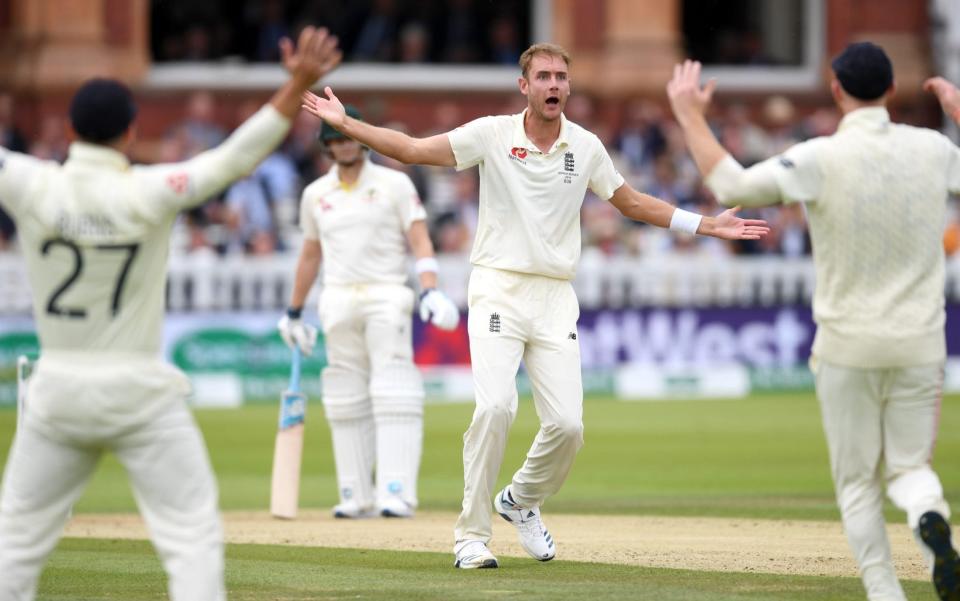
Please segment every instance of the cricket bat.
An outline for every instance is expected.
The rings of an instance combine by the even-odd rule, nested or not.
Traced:
[[[306,396],[300,392],[301,351],[296,345],[293,350],[289,388],[281,394],[278,429],[276,437],[272,472],[271,495],[271,514],[275,517],[285,519],[294,519],[297,515],[306,403]]]

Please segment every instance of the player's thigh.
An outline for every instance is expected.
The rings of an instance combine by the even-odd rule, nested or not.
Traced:
[[[360,317],[353,293],[349,288],[329,286],[321,293],[319,313],[324,337],[324,343],[328,364],[359,372],[366,372],[368,368],[364,329],[364,322]]]
[[[28,414],[15,435],[3,474],[2,495],[0,502],[4,514],[10,516],[53,516],[66,513],[79,496],[97,464],[101,453],[99,448],[74,444],[51,435],[46,429]]]
[[[129,474],[137,500],[148,520],[178,523],[182,526],[202,523],[217,517],[217,488],[209,458],[201,433],[184,401],[170,403],[169,409],[151,423],[117,441],[113,450]]]
[[[413,363],[412,326],[412,313],[414,301],[414,292],[406,286],[381,285],[370,288],[370,301],[365,305],[363,318],[365,323],[364,341],[373,371],[381,366],[398,362]]]
[[[469,309],[467,323],[471,361],[477,408],[492,408],[515,412],[517,407],[516,377],[526,344],[527,319],[520,299],[512,294],[517,276],[502,276],[495,270],[475,268],[471,275],[468,293]]]
[[[534,336],[527,346],[524,356],[524,362],[531,381],[534,399],[542,423],[560,422],[578,424],[582,418],[582,402],[583,398],[580,351],[577,330],[577,321],[579,317],[579,305],[571,285],[566,282],[546,282],[551,289],[548,296],[552,299],[538,321]]]
[[[894,371],[889,387],[887,403],[883,419],[885,457],[888,469],[894,472],[920,467],[928,462],[932,453],[938,431],[944,372],[944,362],[938,362],[933,364],[901,368]]]
[[[883,370],[863,369],[837,365],[826,361],[814,360],[812,364],[814,370],[816,391],[821,410],[824,430],[831,458],[835,478],[868,477],[875,473],[882,456],[882,392]]]

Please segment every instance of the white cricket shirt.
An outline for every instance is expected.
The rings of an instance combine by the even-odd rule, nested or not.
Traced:
[[[960,151],[948,138],[933,130],[892,123],[885,108],[871,107],[847,113],[834,135],[816,138],[800,144],[737,175],[739,168],[729,156],[710,174],[707,183],[726,204],[737,203],[736,182],[752,181],[753,190],[773,188],[783,202],[804,202],[814,251],[816,278],[813,311],[818,327],[812,352],[832,363],[853,367],[876,368],[915,365],[935,362],[945,358],[944,311],[945,268],[942,241],[948,194],[960,192]]]
[[[587,187],[603,200],[608,200],[624,182],[601,142],[595,135],[561,116],[560,135],[548,153],[542,153],[526,135],[523,124],[525,112],[519,114],[482,117],[450,132],[448,136],[460,171],[478,164],[480,176],[478,225],[470,262],[476,265],[567,280],[574,278],[581,249],[580,226],[580,209]]]
[[[76,142],[70,145],[68,158],[63,166],[0,148],[0,204],[15,220],[33,294],[34,310],[42,352],[75,351],[159,356],[170,229],[179,210],[199,204],[254,168],[286,134],[290,122],[268,104],[239,128],[222,144],[185,162],[150,166],[131,166],[123,154],[104,146]]]
[[[378,283],[403,284],[407,281],[407,233],[414,222],[425,220],[426,214],[412,181],[406,174],[365,160],[357,181],[349,186],[340,181],[337,166],[332,167],[329,172],[309,185],[302,194],[300,223],[305,238],[320,241],[323,260],[323,281],[325,285],[341,285]]]

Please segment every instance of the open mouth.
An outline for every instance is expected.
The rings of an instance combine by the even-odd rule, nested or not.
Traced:
[[[554,106],[559,105],[560,100],[559,97],[554,96],[550,96],[545,101],[548,106]]]

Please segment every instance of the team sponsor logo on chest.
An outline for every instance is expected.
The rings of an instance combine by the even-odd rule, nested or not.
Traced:
[[[508,158],[521,164],[526,165],[526,159],[528,155],[529,151],[525,148],[519,147],[512,147],[508,155]]]

